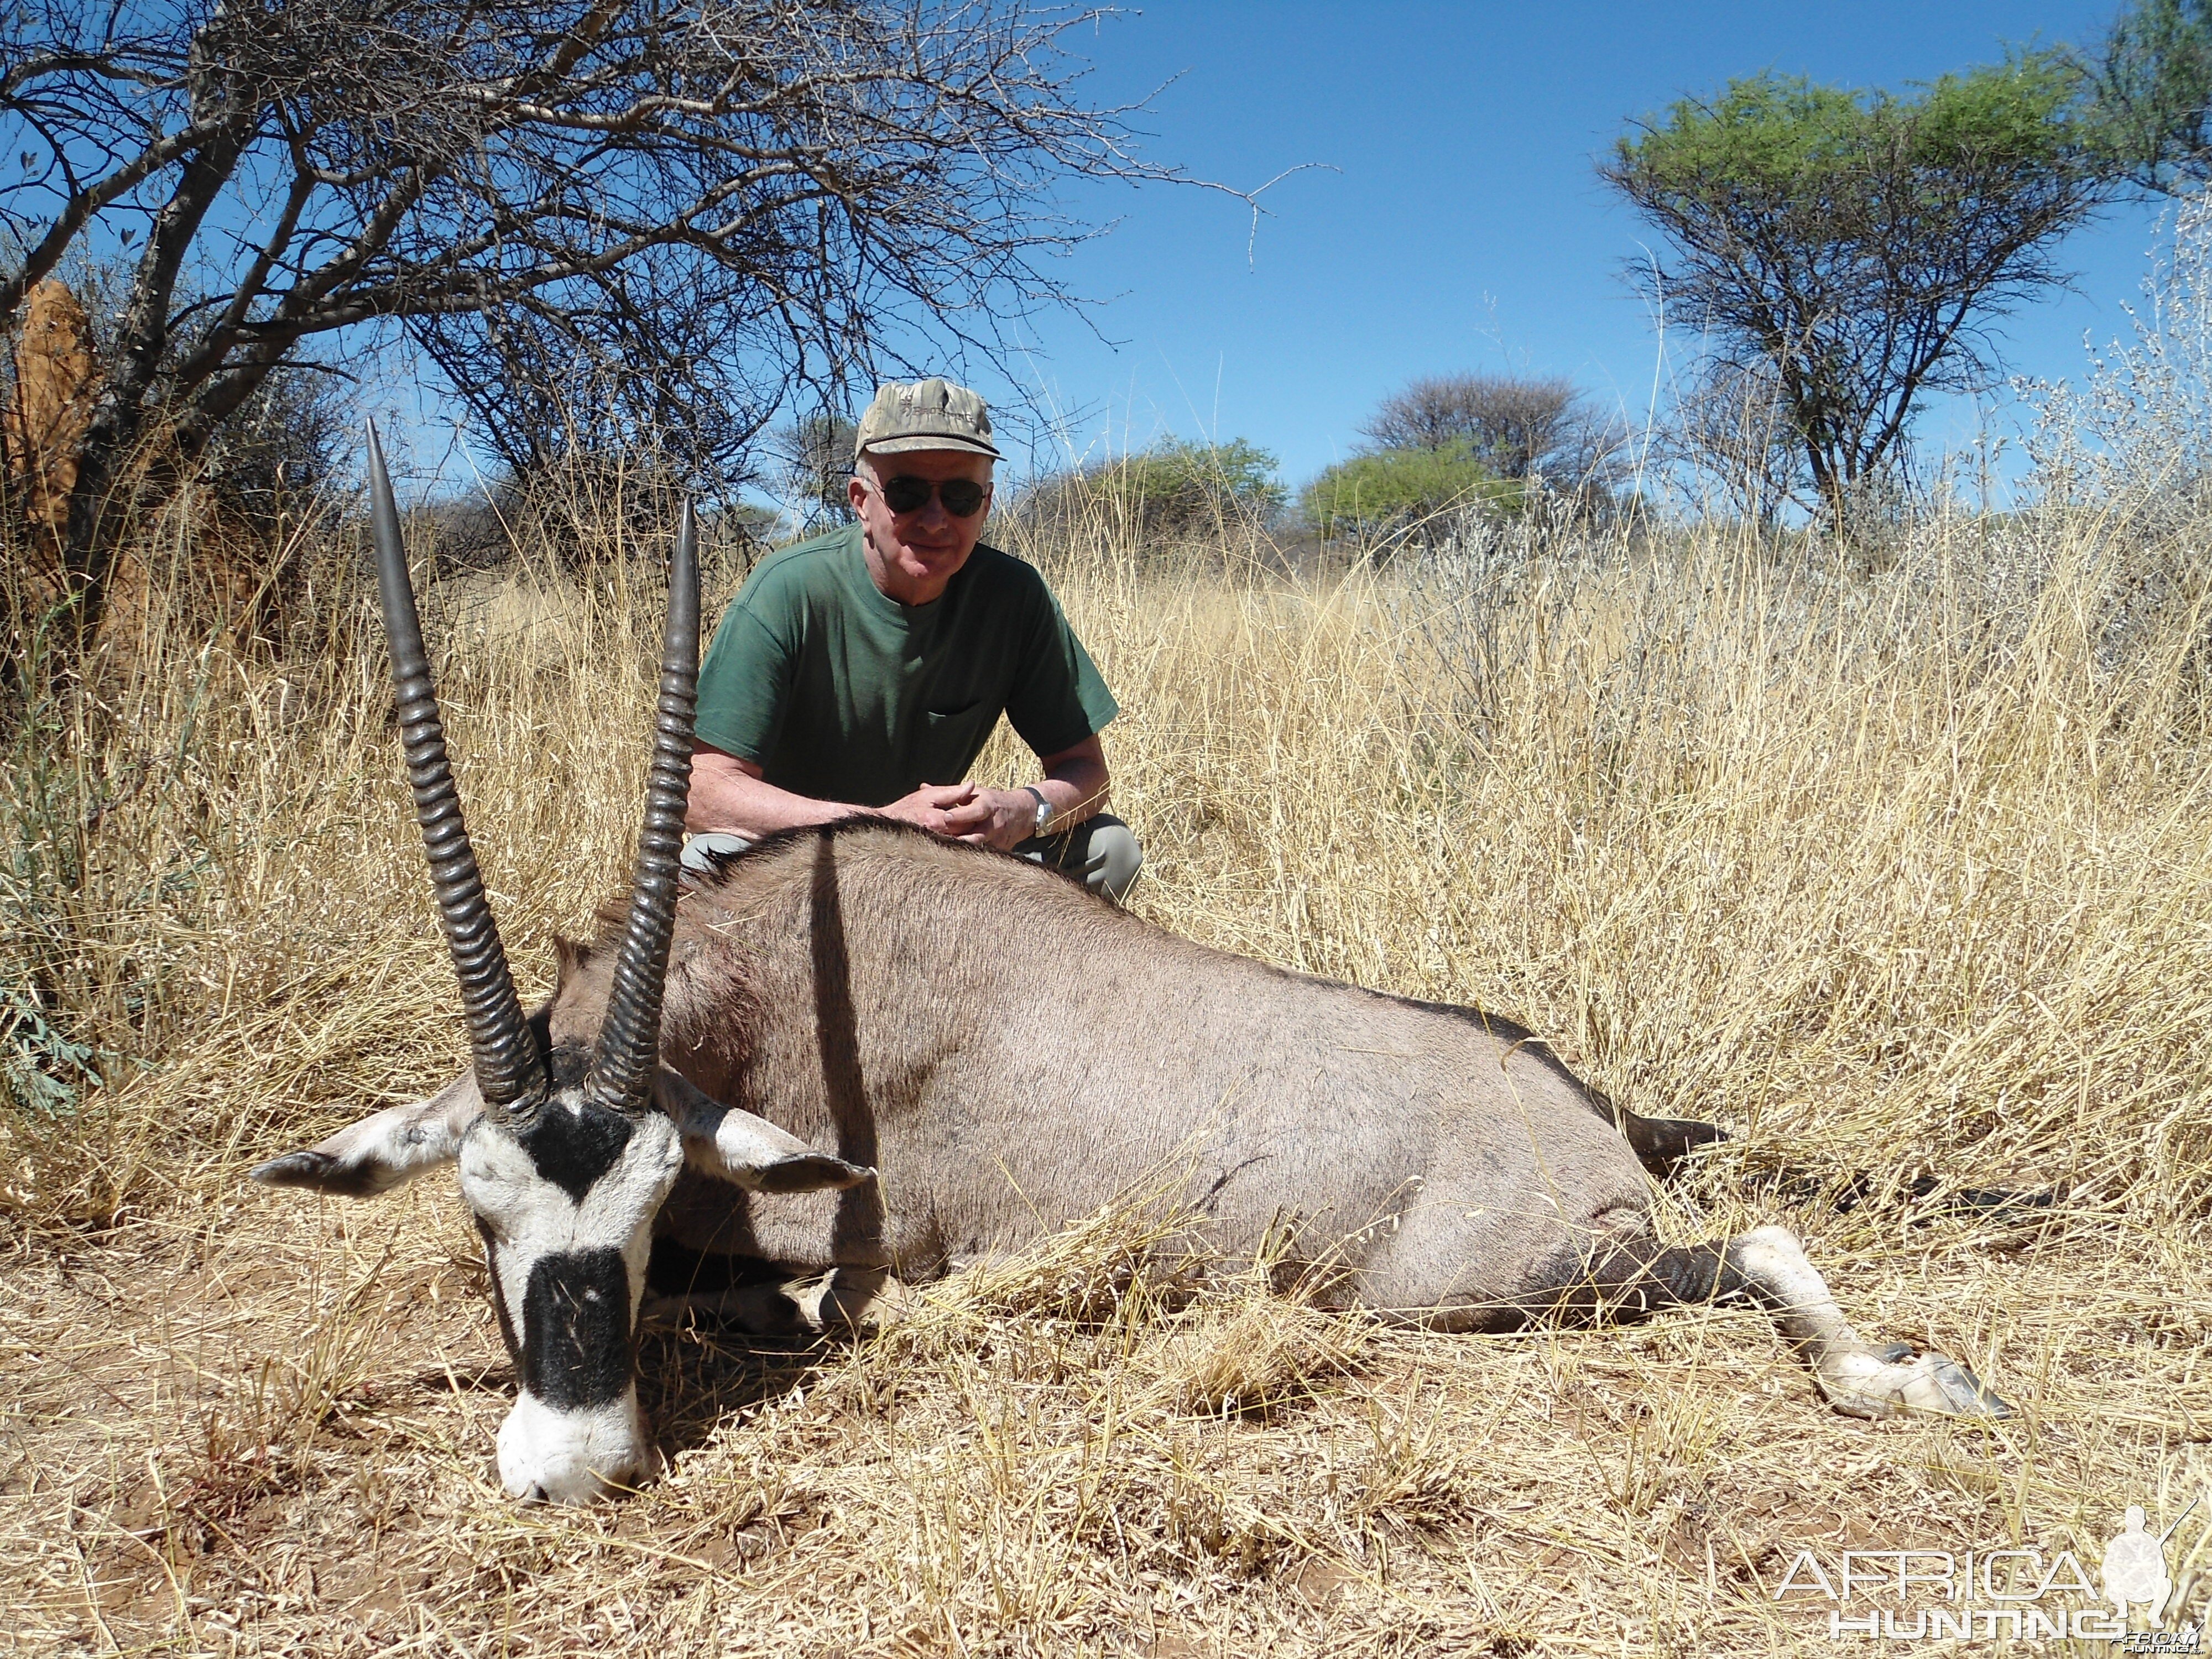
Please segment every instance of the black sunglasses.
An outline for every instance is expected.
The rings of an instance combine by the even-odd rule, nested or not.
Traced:
[[[880,482],[878,490],[886,504],[895,514],[907,514],[924,508],[934,495],[949,515],[958,518],[971,517],[982,508],[988,488],[970,479],[955,478],[939,483],[910,475],[900,475]]]

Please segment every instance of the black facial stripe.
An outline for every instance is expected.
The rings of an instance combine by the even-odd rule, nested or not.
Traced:
[[[550,1103],[534,1121],[514,1137],[528,1154],[538,1176],[566,1190],[574,1203],[581,1204],[589,1189],[617,1160],[632,1133],[630,1120],[617,1112],[603,1109],[570,1110],[564,1103]]]
[[[490,1297],[497,1318],[503,1341],[519,1371],[521,1362],[521,1352],[504,1295],[492,1231],[482,1217],[477,1216],[475,1224],[483,1242]]]
[[[601,1404],[622,1396],[632,1376],[632,1327],[628,1271],[621,1254],[611,1249],[544,1255],[532,1266],[524,1302],[524,1343],[517,1362],[523,1389],[555,1409],[574,1409]]]

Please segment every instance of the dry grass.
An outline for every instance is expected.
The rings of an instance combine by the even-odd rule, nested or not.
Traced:
[[[1662,1206],[1680,1237],[1778,1218],[1802,1229],[1861,1323],[1968,1359],[2021,1408],[1995,1430],[1852,1424],[1828,1414],[1759,1319],[1674,1316],[1633,1332],[1472,1340],[1365,1328],[1244,1285],[1188,1294],[1151,1262],[1173,1213],[1145,1206],[1081,1220],[1023,1261],[908,1297],[902,1319],[858,1345],[781,1352],[690,1326],[647,1335],[643,1367],[672,1466],[637,1499],[593,1513],[520,1511],[499,1495],[489,1454],[510,1384],[462,1211],[447,1182],[355,1207],[242,1188],[246,1164],[449,1073],[463,1054],[358,592],[324,586],[319,647],[253,659],[159,632],[11,755],[9,977],[110,1079],[75,1107],[16,1102],[0,1151],[0,1640],[25,1653],[1307,1654],[1827,1651],[1825,1619],[1770,1594],[1796,1551],[2039,1544],[2094,1558],[2130,1501],[2168,1522],[2212,1481],[2205,1243],[2212,1000],[2212,808],[2193,611],[2128,600],[2106,526],[1940,524],[1881,576],[1783,568],[1711,536],[1666,551],[1291,584],[1077,548],[1054,553],[1058,587],[1126,708],[1109,737],[1120,806],[1151,852],[1141,907],[1170,928],[1304,969],[1519,1013],[1638,1109],[1717,1118],[1743,1139]],[[591,590],[477,579],[436,594],[442,681],[473,827],[526,994],[550,979],[550,940],[619,880],[635,820],[657,597],[615,563]],[[1781,1167],[2066,1189],[2030,1223],[1948,1218],[1890,1202],[1841,1210],[1769,1178]],[[2203,1555],[2202,1507],[2176,1541]]]

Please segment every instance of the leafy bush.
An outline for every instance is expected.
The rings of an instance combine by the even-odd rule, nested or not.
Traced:
[[[1519,481],[1499,477],[1464,441],[1437,447],[1390,448],[1354,456],[1328,469],[1301,494],[1301,515],[1326,538],[1369,537],[1431,518],[1456,507],[1479,504],[1510,512],[1519,508],[1525,489]]]
[[[75,1106],[83,1086],[100,1084],[103,1056],[94,1043],[80,1039],[73,990],[78,989],[76,927],[85,882],[86,819],[97,817],[83,769],[70,763],[65,730],[50,702],[40,698],[20,714],[10,750],[0,768],[0,935],[7,943],[0,956],[0,1099],[20,1111],[52,1112]]]
[[[1143,517],[1151,521],[1187,525],[1205,522],[1226,514],[1271,517],[1282,505],[1285,494],[1277,479],[1278,457],[1241,437],[1217,445],[1168,438],[1103,470]]]
[[[1008,514],[1029,529],[1072,532],[1079,526],[1134,528],[1152,536],[1215,535],[1232,526],[1265,526],[1279,514],[1287,496],[1277,477],[1278,458],[1242,437],[1216,445],[1169,437],[1148,448],[1037,480],[1006,505]]]

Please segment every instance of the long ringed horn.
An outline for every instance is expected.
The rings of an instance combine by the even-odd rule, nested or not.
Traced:
[[[459,980],[478,1088],[489,1113],[495,1119],[529,1114],[547,1092],[544,1065],[515,989],[470,842],[449,761],[390,480],[374,422],[368,428],[370,514],[382,611],[390,645],[394,689],[405,758],[441,919]]]
[[[613,975],[608,1006],[586,1085],[586,1100],[632,1115],[647,1110],[658,1057],[664,982],[671,944],[692,751],[699,637],[699,598],[694,513],[687,500],[670,569],[669,601],[650,777],[631,905]]]

